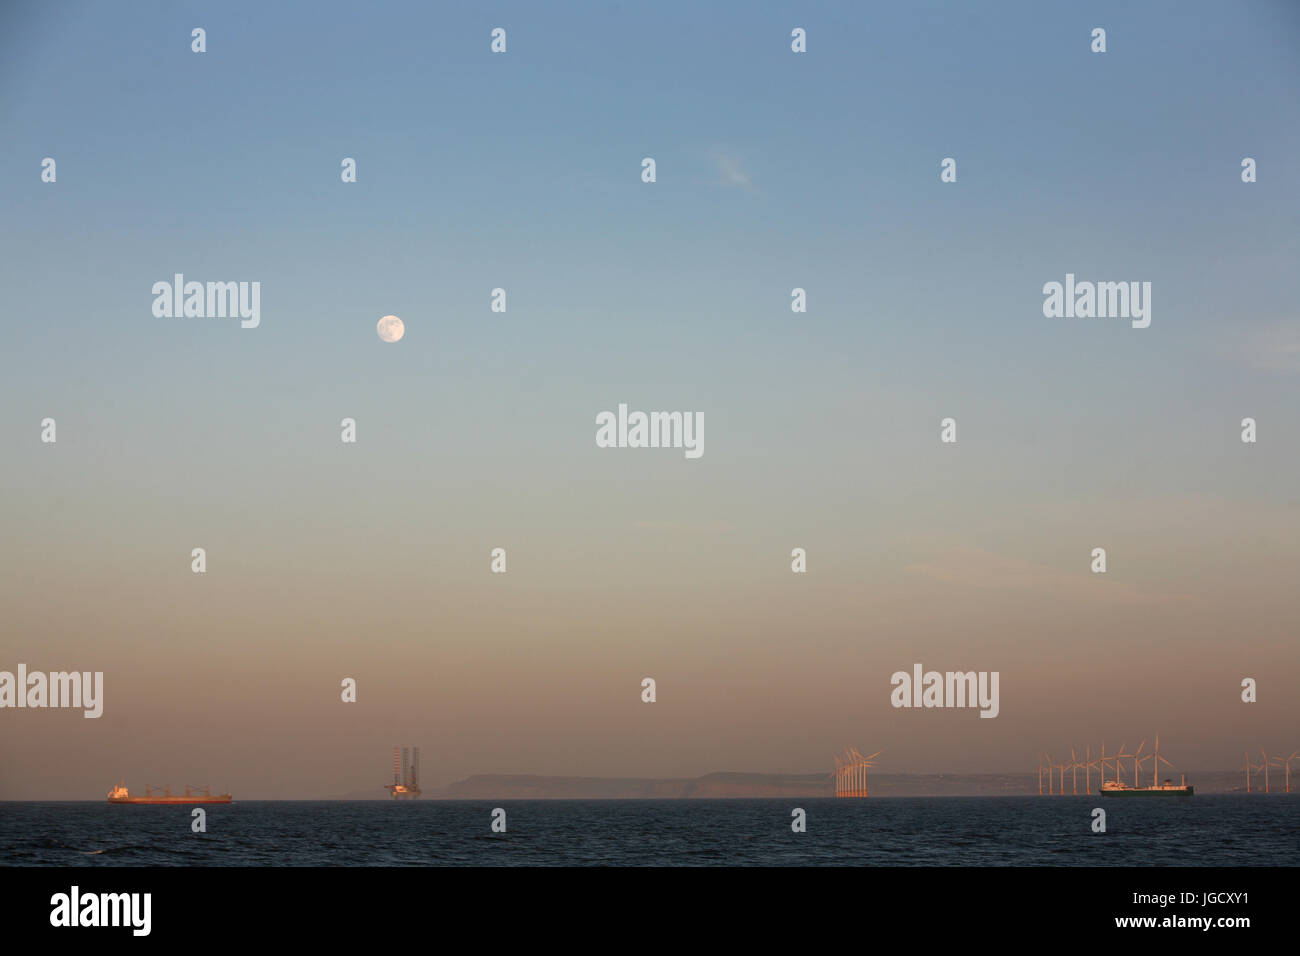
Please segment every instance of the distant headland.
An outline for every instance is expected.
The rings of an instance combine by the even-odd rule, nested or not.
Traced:
[[[829,798],[834,796],[834,780],[829,774],[780,774],[733,772],[717,772],[691,778],[633,778],[492,774],[474,775],[438,789],[425,788],[424,800],[628,799]],[[868,791],[871,797],[968,796],[1038,796],[1037,776],[1033,773],[993,774],[871,774]],[[1231,771],[1188,773],[1200,793],[1224,793],[1242,789],[1242,774]],[[336,799],[392,799],[381,790],[343,794]]]

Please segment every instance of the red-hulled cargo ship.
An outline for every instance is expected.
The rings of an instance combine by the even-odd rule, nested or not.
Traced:
[[[115,804],[180,805],[203,804],[228,804],[233,802],[231,794],[211,795],[209,787],[204,787],[198,792],[199,788],[186,787],[185,795],[171,795],[169,786],[161,788],[146,785],[147,796],[131,796],[123,783],[119,783],[108,794],[108,802]]]

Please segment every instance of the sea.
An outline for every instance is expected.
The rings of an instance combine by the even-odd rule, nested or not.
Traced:
[[[245,801],[204,807],[206,832],[193,832],[191,806],[112,806],[104,802],[0,802],[0,866],[151,867],[386,866],[1300,866],[1300,795],[1210,794],[1184,798],[1110,799],[1094,796],[807,799],[415,801]],[[1104,832],[1095,832],[1095,807],[1105,811]],[[504,810],[504,833],[491,829],[498,810]],[[796,809],[803,811],[806,829],[795,833]]]

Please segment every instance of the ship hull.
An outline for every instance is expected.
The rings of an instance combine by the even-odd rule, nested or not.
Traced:
[[[1100,796],[1121,797],[1167,797],[1190,796],[1194,794],[1194,788],[1189,785],[1185,787],[1155,788],[1148,788],[1104,789],[1098,791]]]
[[[109,804],[156,805],[185,805],[208,804],[229,804],[233,802],[231,796],[197,797],[128,797],[108,798]]]

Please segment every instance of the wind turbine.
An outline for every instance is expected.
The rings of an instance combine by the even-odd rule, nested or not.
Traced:
[[[1278,757],[1277,760],[1284,760],[1286,787],[1286,792],[1290,794],[1290,786],[1289,782],[1290,768],[1291,761],[1296,759],[1300,755],[1300,751],[1294,751],[1292,754],[1284,758]]]
[[[1106,780],[1106,770],[1109,762],[1106,756],[1104,741],[1103,739],[1101,750],[1101,755],[1098,761],[1101,779],[1102,783],[1104,784]]]
[[[872,761],[882,752],[877,752],[865,757],[855,747],[847,747],[843,756],[835,755],[834,759],[836,766],[832,774],[836,779],[836,796],[861,796],[866,794],[865,769],[874,765]]]
[[[1131,755],[1124,753],[1124,743],[1122,742],[1118,750],[1113,756],[1115,768],[1115,775],[1114,779],[1117,784],[1120,782],[1120,775],[1122,771],[1122,759]]]
[[[1172,768],[1172,763],[1160,755],[1159,750],[1159,737],[1157,733],[1154,753],[1151,755],[1154,759],[1153,764],[1153,787],[1158,786],[1159,764],[1163,763]],[[1184,775],[1184,784],[1185,782],[1185,773]]]
[[[1145,745],[1145,738],[1143,738],[1135,754],[1130,755],[1134,758],[1134,789],[1138,788],[1138,773],[1142,763],[1151,756],[1143,757],[1141,755]]]
[[[1251,774],[1264,770],[1266,775],[1266,793],[1268,792],[1267,765],[1267,758],[1265,754],[1265,762],[1260,764],[1253,764],[1250,759],[1249,750],[1245,754],[1245,764],[1247,788],[1247,793],[1251,792]],[[1261,754],[1265,753],[1261,748]]]
[[[1279,755],[1276,755],[1270,758],[1266,758],[1266,763],[1270,764],[1286,771],[1286,792],[1289,793],[1289,768],[1290,760],[1294,758],[1295,754],[1285,758]],[[1266,789],[1267,787],[1267,770],[1266,772]]]
[[[1102,764],[1101,760],[1094,761],[1091,757],[1090,752],[1090,743],[1085,747],[1085,762],[1086,778],[1085,785],[1087,794],[1091,794],[1091,770],[1095,766]],[[1103,755],[1104,753],[1104,743],[1103,745]]]

